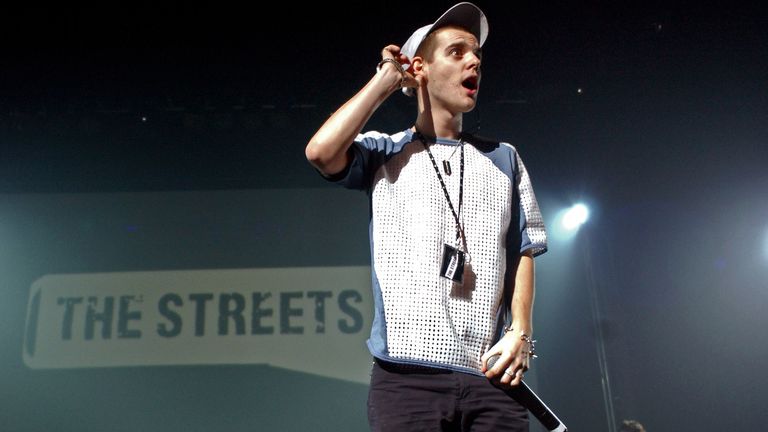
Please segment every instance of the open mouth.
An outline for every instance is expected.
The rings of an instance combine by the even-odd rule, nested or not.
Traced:
[[[462,86],[470,90],[477,90],[478,86],[478,78],[476,77],[471,77],[466,79],[462,82]]]

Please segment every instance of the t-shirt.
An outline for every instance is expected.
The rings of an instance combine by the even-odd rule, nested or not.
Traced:
[[[331,179],[346,187],[368,191],[370,201],[370,233],[374,316],[368,347],[374,357],[396,362],[431,366],[478,374],[482,366],[480,358],[499,337],[499,331],[509,318],[510,296],[504,294],[504,283],[509,261],[514,263],[519,253],[531,249],[534,256],[544,253],[547,248],[545,227],[527,172],[514,146],[464,135],[461,140],[426,138],[454,207],[459,213],[466,237],[469,264],[465,270],[464,283],[460,285],[439,275],[445,244],[456,245],[456,223],[433,165],[422,141],[410,129],[390,136],[377,132],[368,132],[357,136],[351,148],[352,160],[347,169]],[[464,154],[463,205],[458,211],[462,146]],[[445,171],[443,161],[448,161],[449,169]]]

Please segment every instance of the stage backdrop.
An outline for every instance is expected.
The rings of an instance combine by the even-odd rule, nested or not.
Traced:
[[[336,430],[360,430],[366,427],[364,410],[371,359],[365,347],[371,319],[370,271],[367,260],[366,196],[343,190],[315,190],[8,195],[0,200],[0,243],[2,247],[2,409],[0,431],[174,430],[311,430],[317,425]],[[339,234],[329,241],[328,232]]]

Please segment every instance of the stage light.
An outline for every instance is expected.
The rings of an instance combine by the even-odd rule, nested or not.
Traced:
[[[552,240],[560,243],[561,246],[571,242],[578,234],[582,225],[591,217],[591,210],[587,205],[582,202],[574,204],[569,207],[563,207],[558,211],[555,212],[551,223],[547,223],[548,232]]]
[[[584,223],[589,219],[589,210],[586,205],[579,203],[576,204],[566,211],[562,218],[562,227],[568,231],[575,231]]]

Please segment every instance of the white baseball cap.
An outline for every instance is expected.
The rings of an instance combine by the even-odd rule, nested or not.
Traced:
[[[413,58],[424,40],[429,34],[438,29],[447,26],[457,26],[465,29],[472,33],[477,39],[480,45],[483,45],[487,37],[489,28],[485,14],[474,4],[467,2],[461,2],[451,7],[437,19],[434,23],[422,27],[416,30],[409,38],[401,48],[401,53],[406,55],[409,60]],[[414,96],[414,88],[405,86],[402,90],[405,95]],[[402,65],[407,70],[410,66],[410,62]]]

